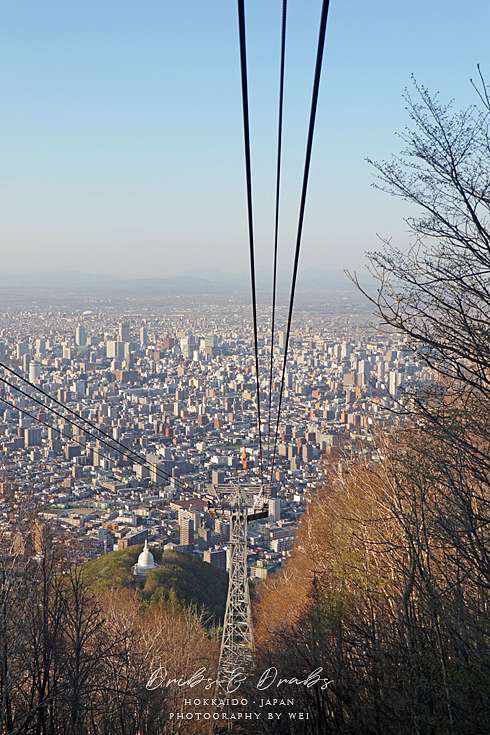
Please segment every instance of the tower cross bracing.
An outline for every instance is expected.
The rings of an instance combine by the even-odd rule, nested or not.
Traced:
[[[220,653],[217,681],[217,694],[228,694],[230,681],[235,676],[246,672],[252,664],[254,646],[247,557],[248,553],[248,522],[268,517],[267,496],[261,485],[219,485],[215,487],[216,496],[215,505],[217,513],[230,516],[230,538],[228,564],[229,579],[227,599]]]

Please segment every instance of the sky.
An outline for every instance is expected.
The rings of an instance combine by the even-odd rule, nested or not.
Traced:
[[[0,222],[0,270],[3,274],[80,272],[118,276],[167,276],[184,272],[218,278],[224,274],[249,272],[237,16],[235,0],[104,0],[76,2],[45,0],[2,0],[0,28],[0,192],[3,207]],[[390,1],[331,0],[303,240],[301,269],[312,273],[364,266],[365,252],[377,246],[377,234],[390,235],[402,246],[407,239],[404,204],[372,189],[373,173],[364,158],[384,159],[400,149],[395,133],[406,123],[402,93],[412,74],[444,98],[454,97],[463,106],[475,100],[469,81],[478,61],[490,76],[489,44],[490,2],[479,0],[464,4],[453,0]],[[258,270],[265,275],[272,261],[281,0],[246,0],[255,228]],[[288,272],[294,247],[321,0],[289,0],[286,63],[283,178],[279,270]]]

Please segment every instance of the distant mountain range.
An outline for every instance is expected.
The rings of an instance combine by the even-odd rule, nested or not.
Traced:
[[[82,292],[95,294],[147,296],[152,297],[158,296],[199,295],[198,294],[245,297],[250,293],[250,282],[248,272],[244,274],[219,273],[213,274],[176,274],[165,276],[134,277],[74,272],[65,273],[11,274],[0,274],[0,288],[3,292],[20,294],[28,292],[32,296],[43,295],[54,290],[57,294]],[[303,296],[313,293],[317,296],[322,293],[338,291],[355,293],[355,288],[343,270],[300,273],[298,277],[297,292]],[[283,271],[278,277],[278,297],[282,299],[289,293],[290,275]],[[271,293],[270,278],[257,273],[257,289],[262,295]]]

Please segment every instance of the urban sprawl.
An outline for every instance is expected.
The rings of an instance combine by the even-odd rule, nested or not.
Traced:
[[[105,432],[102,436],[92,427],[90,436],[74,424],[81,422],[2,368],[0,375],[67,417],[59,417],[2,382],[0,397],[30,413],[31,417],[0,400],[0,524],[6,532],[28,503],[35,501],[36,513],[61,528],[83,559],[94,558],[113,550],[148,543],[136,575],[152,567],[151,547],[194,553],[206,562],[226,569],[229,523],[225,516],[210,512],[210,492],[213,487],[242,479],[254,484],[261,480],[253,341],[249,306],[232,303],[185,307],[176,299],[172,307],[117,310],[109,307],[49,311],[13,309],[0,315],[0,361]],[[426,379],[425,368],[397,335],[378,332],[353,313],[323,314],[312,309],[296,312],[289,351],[268,517],[249,526],[249,576],[263,578],[282,564],[292,548],[300,517],[321,479],[325,460],[341,451],[370,452],[373,424],[392,422],[396,405],[406,386]],[[268,420],[270,325],[263,311],[259,331],[264,476],[269,480],[285,332],[277,332],[272,393],[271,441]],[[107,435],[127,446],[134,454],[115,452]],[[135,454],[142,455],[148,464],[135,462]]]

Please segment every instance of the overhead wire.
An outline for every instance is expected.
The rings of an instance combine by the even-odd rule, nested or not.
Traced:
[[[271,316],[271,337],[270,360],[269,383],[268,414],[267,445],[267,452],[268,460],[270,460],[271,426],[272,412],[272,392],[274,357],[275,323],[277,279],[278,245],[279,213],[282,148],[283,110],[286,37],[287,5],[287,0],[283,0],[282,11],[281,40],[280,74],[279,91],[278,120],[277,145],[276,176],[275,205],[274,238],[273,273],[272,303]]]
[[[259,444],[260,482],[264,485],[263,466],[263,450],[261,418],[260,379],[255,262],[250,142],[245,17],[244,0],[238,0],[238,9],[242,98],[249,244],[256,382],[257,417]],[[273,476],[282,406],[298,268],[311,157],[329,6],[329,0],[323,0],[313,87],[296,241],[280,387],[271,465],[271,482]],[[281,53],[276,175],[273,281],[268,416],[268,456],[270,456],[271,420],[276,300],[277,296],[277,268],[283,115],[285,53],[287,0],[283,0],[281,36]],[[2,382],[107,447],[111,450],[133,460],[137,464],[155,469],[158,476],[171,480],[184,491],[190,490],[172,476],[82,416],[13,370],[7,365],[0,362],[0,366],[93,429],[110,440],[110,444],[28,393],[1,377]],[[29,415],[26,411],[1,398],[3,402]],[[39,422],[63,435],[61,431],[53,426],[41,421]],[[76,439],[69,437],[77,443]]]
[[[66,417],[16,386],[10,383],[4,379],[0,378],[0,381],[8,385],[12,388],[44,409],[60,417],[69,425],[78,429],[94,440],[105,446],[113,452],[119,455],[132,460],[136,464],[155,470],[156,476],[166,480],[174,480],[175,485],[178,486],[174,478],[166,473],[157,466],[153,464],[140,455],[132,456],[134,454],[130,448],[122,449],[112,445]],[[88,442],[81,442],[71,435],[64,432],[54,425],[46,423],[38,417],[33,416],[37,421],[47,427],[52,429],[58,433],[83,447],[88,447]],[[15,404],[11,405],[19,411],[26,413],[25,409],[21,408]],[[191,491],[185,486],[179,484],[179,488],[186,491]],[[9,403],[0,395],[0,400],[7,404]],[[106,455],[100,455],[112,461],[113,458]]]
[[[109,434],[49,394],[41,388],[17,373],[13,369],[1,362],[0,366],[7,370],[12,374],[23,382],[36,390],[44,396],[76,417],[79,421],[84,422],[94,429],[95,431],[109,439],[112,443],[111,445],[84,427],[71,420],[66,416],[29,393],[23,390],[16,385],[0,375],[0,381],[12,389],[16,391],[70,424],[103,444],[112,450],[122,454],[122,452],[116,448],[121,446],[124,451],[124,456],[131,456],[137,463],[153,469],[161,477],[168,480],[172,480],[176,486],[185,491],[189,491],[190,489],[164,470],[163,470],[129,447],[118,440],[115,439]]]
[[[135,457],[145,462],[151,468],[157,469],[157,466],[148,461],[144,456],[139,454],[123,443],[116,439],[91,421],[78,413],[65,404],[54,397],[39,386],[36,385],[4,363],[0,361],[0,367],[7,371],[27,385],[40,393],[48,399],[68,412],[79,420],[87,424],[96,431],[107,438],[112,442],[122,447],[125,451],[129,452]],[[19,390],[17,386],[0,377],[1,381],[14,388]],[[173,476],[163,470],[158,470],[169,479],[175,480]],[[51,407],[42,404],[49,410],[56,413]],[[72,424],[84,431],[84,427],[80,427],[76,424]],[[69,421],[64,415],[59,417]],[[32,397],[31,394],[25,393],[28,397]],[[181,489],[188,489],[183,486]]]
[[[253,220],[252,188],[249,121],[246,40],[245,15],[244,0],[238,0],[238,9],[239,31],[241,79],[243,119],[246,178],[247,206],[251,284],[254,343],[255,357],[256,389],[258,435],[259,439],[259,459],[261,484],[264,484],[263,469],[263,451],[261,421],[260,380],[259,360],[257,314],[256,282],[255,273],[254,231]]]
[[[283,397],[285,377],[295,295],[298,268],[301,245],[305,209],[312,150],[322,65],[329,6],[329,0],[323,0],[319,30],[318,43],[311,104],[302,187],[298,223],[293,269],[290,293],[287,324],[279,396],[279,400],[275,431],[270,477],[272,481],[277,451],[277,445]]]
[[[68,439],[73,442],[84,448],[90,448],[88,442],[82,442],[77,439],[56,426],[48,423],[26,409],[8,400],[2,396],[0,396],[0,401],[18,412],[27,416],[49,429],[51,429],[64,438]],[[113,457],[103,453],[97,448],[98,454],[108,460],[113,462]],[[123,454],[122,450],[113,450],[119,452],[119,454]]]

